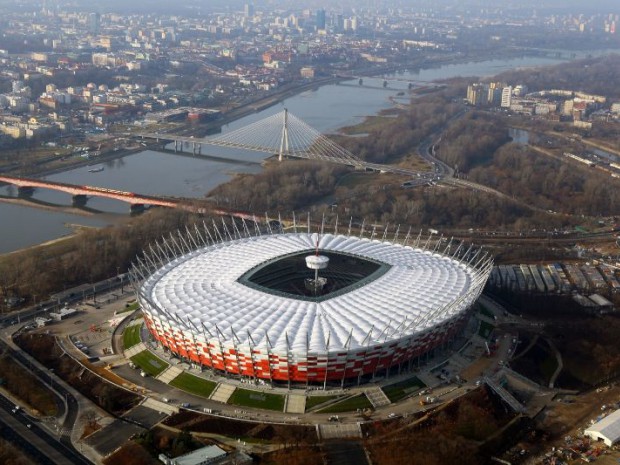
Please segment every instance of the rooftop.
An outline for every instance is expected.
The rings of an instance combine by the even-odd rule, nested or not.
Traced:
[[[291,233],[243,238],[207,246],[174,259],[153,273],[143,284],[139,296],[163,321],[176,322],[173,326],[192,332],[199,338],[211,338],[216,332],[223,341],[245,346],[264,347],[267,343],[273,350],[334,351],[345,347],[349,350],[421,333],[465,310],[477,297],[488,273],[452,257],[409,246],[342,235],[325,234],[318,238],[317,234]],[[300,260],[316,247],[317,239],[321,255],[332,254],[340,265],[332,271],[344,270],[341,287],[315,300],[291,291],[285,278],[269,282],[271,266],[275,273],[290,260]]]

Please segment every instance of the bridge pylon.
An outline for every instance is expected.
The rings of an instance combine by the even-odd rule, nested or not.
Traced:
[[[285,108],[283,112],[283,122],[281,138],[280,143],[279,155],[278,160],[281,161],[283,160],[283,156],[285,152],[288,153],[289,151],[289,147],[288,124],[288,110]]]

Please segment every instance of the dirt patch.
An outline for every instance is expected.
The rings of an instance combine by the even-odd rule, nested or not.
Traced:
[[[105,459],[103,463],[106,465],[114,465],[118,464],[129,465],[152,465],[161,464],[161,462],[149,454],[148,451],[139,445],[133,442],[129,442],[126,446],[124,446],[109,457]]]
[[[364,433],[367,437],[366,446],[370,452],[373,463],[377,465],[386,465],[420,463],[432,465],[449,463],[472,464],[484,463],[492,451],[487,450],[481,451],[480,447],[485,439],[493,436],[513,418],[496,399],[489,395],[486,389],[480,388],[459,399],[452,402],[421,418],[407,418],[394,423],[384,423],[380,422],[364,425]],[[498,442],[503,445],[503,441]]]
[[[239,438],[241,437],[280,443],[316,443],[316,432],[315,427],[295,425],[278,425],[241,421],[223,418],[207,416],[191,412],[181,412],[166,419],[163,424],[167,426],[198,433],[207,433]]]

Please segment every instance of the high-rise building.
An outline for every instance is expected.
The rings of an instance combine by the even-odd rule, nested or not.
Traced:
[[[100,14],[98,13],[90,13],[89,16],[89,32],[92,34],[98,34],[100,30]]]
[[[479,83],[468,85],[467,94],[467,101],[470,105],[477,106],[483,105],[487,100],[488,90],[488,86]]]
[[[316,26],[318,30],[325,30],[326,26],[326,13],[324,9],[318,9],[316,13]]]
[[[254,8],[253,4],[247,3],[246,3],[244,7],[244,14],[246,17],[250,17],[254,16]]]
[[[507,86],[502,89],[501,102],[501,107],[505,108],[509,108],[511,106],[512,102],[512,86]]]
[[[487,103],[493,106],[501,105],[502,94],[503,90],[503,85],[498,82],[493,82],[489,84],[489,86],[487,99]]]
[[[338,30],[343,30],[344,28],[344,18],[342,14],[338,14],[336,17],[336,26]]]

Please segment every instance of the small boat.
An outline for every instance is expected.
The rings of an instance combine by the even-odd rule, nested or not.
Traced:
[[[88,170],[88,172],[93,173],[101,172],[105,169],[104,168],[102,165],[101,167],[93,168]]]

